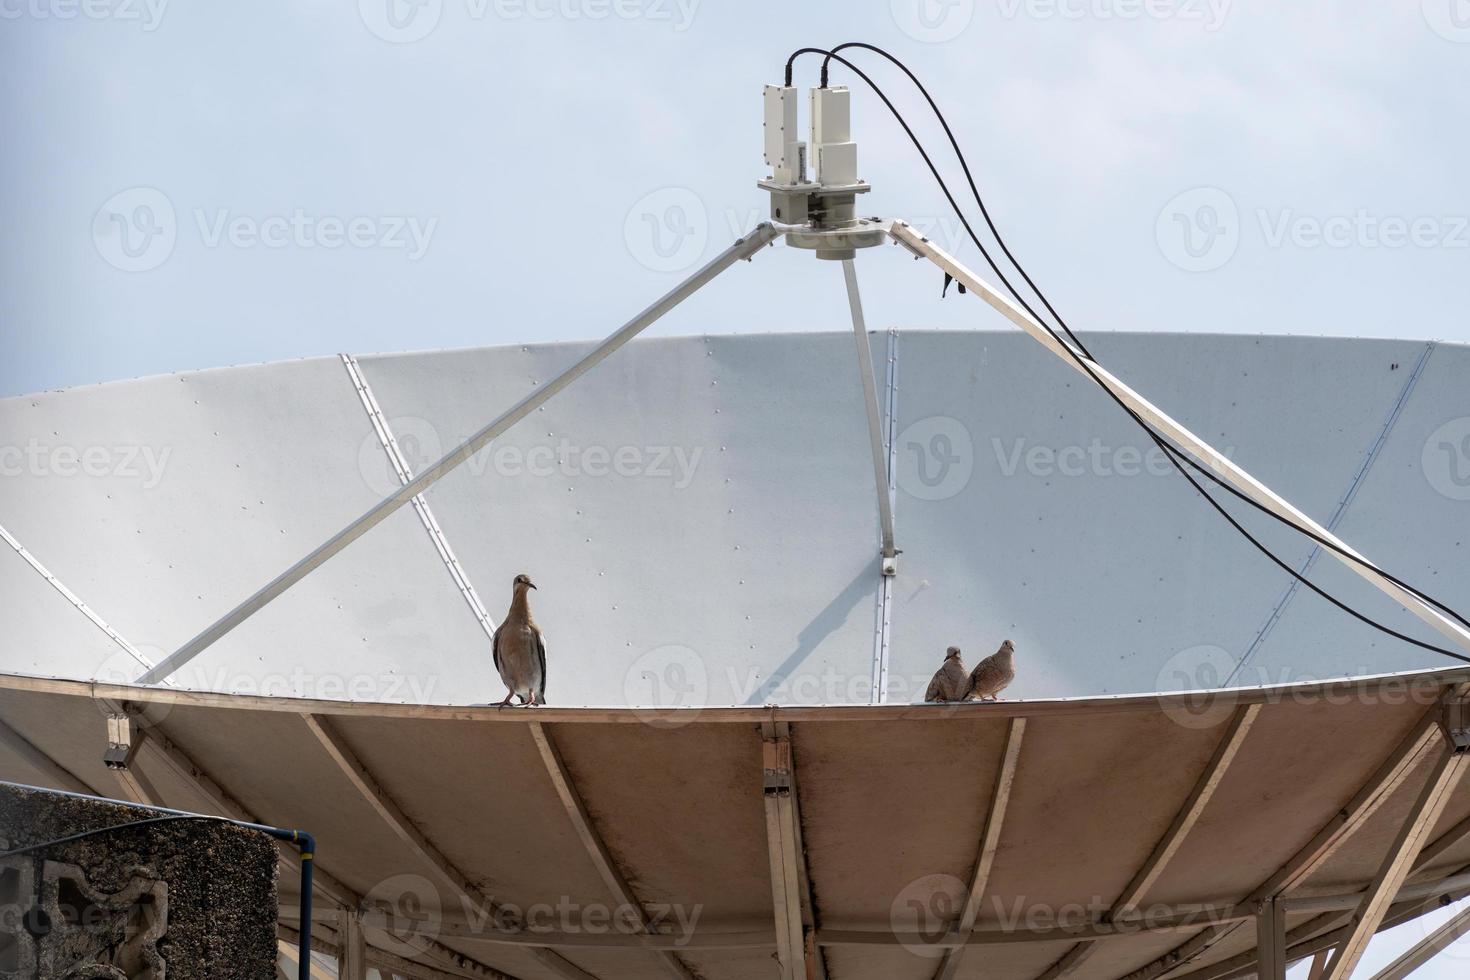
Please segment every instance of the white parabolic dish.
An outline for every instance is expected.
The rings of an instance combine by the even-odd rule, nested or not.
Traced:
[[[418,509],[405,507],[217,644],[177,676],[181,686],[350,700],[479,703],[501,699],[484,629],[439,549],[445,542],[494,622],[504,613],[516,572],[537,580],[532,608],[548,636],[551,705],[830,704],[869,702],[875,657],[887,643],[889,702],[916,700],[949,643],[961,645],[970,664],[1013,638],[1021,674],[1009,695],[1034,698],[1291,682],[1437,666],[1448,662],[1376,633],[1297,587],[1214,515],[1101,392],[1019,332],[874,332],[880,404],[888,409],[899,570],[883,606],[869,440],[850,333],[641,339],[618,353],[434,487],[426,497],[439,541]],[[144,667],[96,622],[156,662],[392,490],[397,480],[345,362],[321,358],[145,379],[0,400],[0,523],[27,553],[0,547],[0,592],[7,598],[0,671],[126,682]],[[1470,591],[1470,348],[1425,342],[1172,334],[1110,334],[1091,339],[1095,355],[1121,377],[1376,562],[1454,606]],[[411,466],[423,466],[573,361],[584,345],[550,345],[360,357],[357,365]],[[1312,580],[1393,627],[1432,641],[1438,637],[1331,560],[1311,562]],[[1298,569],[1311,561],[1312,545],[1255,513],[1247,523]],[[36,569],[39,564],[86,606],[94,622]]]

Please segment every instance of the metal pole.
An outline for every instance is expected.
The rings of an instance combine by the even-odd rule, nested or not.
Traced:
[[[1445,923],[1384,969],[1373,976],[1370,980],[1403,980],[1461,937],[1470,932],[1470,908],[1467,908]]]
[[[884,575],[893,574],[892,562],[896,555],[892,507],[888,492],[887,455],[883,442],[882,421],[879,410],[871,352],[853,259],[843,259],[842,265],[855,336],[859,362],[860,378],[864,394],[870,439],[884,562]]]
[[[1263,901],[1256,918],[1257,944],[1258,980],[1285,980],[1286,966],[1285,912],[1278,897],[1274,896]]]
[[[1330,959],[1323,975],[1323,980],[1349,980],[1373,937],[1377,932],[1429,834],[1437,823],[1470,761],[1470,756],[1455,753],[1446,745],[1439,749],[1441,756],[1435,762],[1416,801],[1410,810],[1371,884],[1354,912],[1347,936]]]
[[[1089,367],[1098,384],[1110,391],[1134,412],[1247,496],[1297,528],[1312,533],[1346,552],[1346,556],[1332,550],[1334,557],[1458,645],[1470,652],[1470,632],[1409,592],[1384,577],[1379,569],[1333,534],[1203,440],[1092,360],[1085,369],[1062,343],[1020,307],[905,222],[896,220],[888,229],[891,237],[917,256],[928,259],[1085,376]]]
[[[311,944],[315,839],[310,835],[303,832],[297,842],[300,853],[301,909],[300,938],[298,968],[298,980],[311,980],[311,970],[312,955]]]
[[[612,334],[582,359],[533,392],[376,505],[141,676],[138,684],[156,684],[166,679],[312,571],[359,538],[594,367],[738,260],[748,259],[782,234],[769,223],[762,223]]]

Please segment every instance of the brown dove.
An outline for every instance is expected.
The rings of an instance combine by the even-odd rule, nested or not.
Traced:
[[[945,660],[931,681],[925,695],[925,702],[944,702],[964,700],[969,686],[969,677],[961,657],[961,651],[959,647],[952,646],[947,649]]]
[[[513,697],[519,697],[522,704],[545,705],[546,667],[544,637],[531,616],[528,599],[528,590],[537,589],[528,576],[519,573],[513,581],[513,601],[505,619],[495,631],[492,640],[492,652],[495,665],[509,692],[499,706],[508,705]]]
[[[966,699],[991,700],[999,700],[999,692],[1006,688],[1015,678],[1014,647],[1010,640],[1005,640],[996,653],[982,660],[970,675]]]

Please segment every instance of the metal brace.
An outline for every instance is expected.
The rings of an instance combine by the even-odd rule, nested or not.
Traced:
[[[1456,755],[1470,753],[1470,700],[1456,700],[1445,703],[1442,715],[1441,725],[1453,751]]]
[[[768,739],[763,741],[763,791],[766,796],[775,796],[790,795],[792,786],[791,769],[791,745],[789,739]]]
[[[105,766],[113,770],[127,770],[141,744],[141,738],[134,740],[133,735],[133,721],[126,713],[114,712],[107,716],[107,732],[108,744],[103,759]]]

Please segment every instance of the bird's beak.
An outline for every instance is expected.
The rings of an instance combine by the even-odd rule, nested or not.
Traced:
[[[527,583],[526,583],[529,588],[533,589],[537,589],[537,586],[535,584],[528,581]]]

